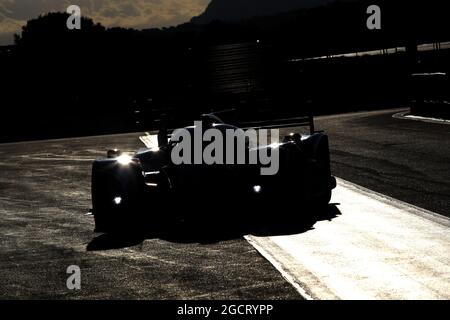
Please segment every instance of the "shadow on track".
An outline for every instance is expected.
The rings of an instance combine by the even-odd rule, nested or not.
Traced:
[[[338,204],[331,204],[321,210],[316,208],[308,209],[316,213],[313,215],[298,215],[294,217],[281,213],[277,213],[270,217],[265,216],[257,217],[254,215],[249,215],[244,219],[236,215],[231,218],[228,216],[215,217],[214,221],[197,220],[197,219],[191,221],[175,220],[145,224],[147,227],[140,227],[136,226],[132,229],[127,229],[134,231],[102,234],[93,238],[87,246],[87,251],[95,251],[110,250],[136,246],[149,239],[160,239],[177,243],[187,243],[210,244],[228,240],[237,239],[246,235],[265,236],[275,236],[299,234],[313,230],[316,222],[327,220],[330,221],[342,214],[338,208]]]

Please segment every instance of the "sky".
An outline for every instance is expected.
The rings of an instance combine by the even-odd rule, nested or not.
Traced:
[[[89,17],[107,27],[118,26],[140,29],[155,27],[170,26],[174,26],[188,21],[194,16],[198,15],[204,11],[210,0],[0,0],[0,45],[5,45],[12,44],[14,33],[19,33],[22,26],[26,24],[26,21],[32,18],[36,18],[40,14],[52,11],[65,11],[68,6],[73,4],[78,5],[81,9],[81,14]]]

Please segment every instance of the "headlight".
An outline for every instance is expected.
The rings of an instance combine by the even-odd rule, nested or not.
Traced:
[[[116,158],[118,162],[122,165],[127,165],[131,163],[132,159],[132,157],[128,155],[124,154]]]
[[[260,193],[262,188],[260,187],[262,186],[257,185],[253,187],[253,191],[256,193]]]

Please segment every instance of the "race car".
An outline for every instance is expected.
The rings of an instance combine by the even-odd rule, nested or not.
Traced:
[[[169,132],[162,128],[157,137],[157,145],[139,150],[133,155],[123,153],[116,149],[108,150],[106,158],[94,161],[92,168],[92,210],[95,221],[95,232],[120,232],[162,221],[192,220],[197,222],[219,224],[226,220],[238,221],[241,217],[252,216],[258,219],[264,214],[277,215],[283,211],[286,202],[294,203],[299,210],[291,213],[295,215],[307,214],[315,210],[300,210],[306,208],[327,206],[331,198],[331,192],[336,186],[336,179],[331,175],[328,136],[322,132],[315,132],[312,116],[306,122],[311,127],[308,134],[292,133],[275,143],[271,142],[264,145],[251,144],[246,133],[249,128],[241,128],[223,122],[217,115],[210,114],[201,116],[201,121],[192,126]],[[212,156],[219,154],[229,160],[206,163],[194,161],[195,151],[206,152],[207,145],[203,140],[200,147],[192,146],[191,150],[184,150],[178,155],[182,158],[194,160],[183,163],[174,158],[174,153],[186,139],[186,134],[194,138],[198,133],[197,129],[202,134],[211,129],[217,134],[222,133],[225,137],[228,132],[235,132],[234,139],[243,141],[242,149],[237,150],[238,142],[231,151],[228,147],[213,152]],[[269,164],[250,160],[258,158],[262,151],[268,156],[277,161],[277,169],[270,174],[262,174]],[[245,162],[237,159],[239,150],[243,150],[245,154]],[[250,128],[260,131],[265,128]],[[181,140],[179,132],[185,134]]]

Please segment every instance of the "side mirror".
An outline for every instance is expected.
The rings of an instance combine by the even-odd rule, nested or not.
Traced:
[[[117,149],[111,149],[107,151],[107,158],[116,158],[122,155],[122,154],[121,150]]]
[[[284,137],[283,142],[289,142],[291,141],[297,143],[297,144],[300,143],[302,135],[298,133],[292,133],[289,135]]]

